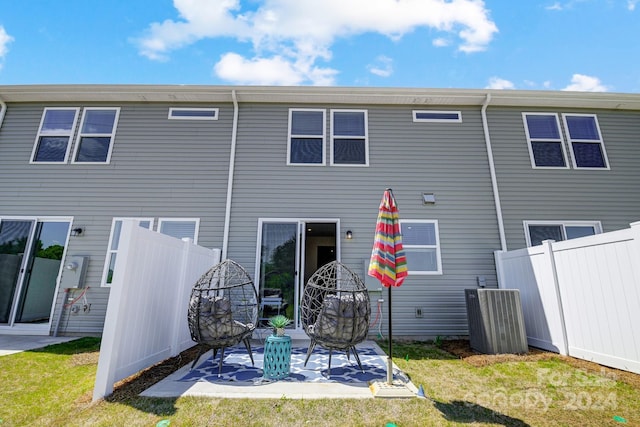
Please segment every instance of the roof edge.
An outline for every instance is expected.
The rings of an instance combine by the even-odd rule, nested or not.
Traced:
[[[53,85],[0,85],[0,95],[6,103],[21,102],[142,102],[207,103],[232,102],[232,91],[236,91],[238,102],[275,103],[299,103],[352,104],[436,106],[448,105],[471,106],[482,106],[487,94],[491,94],[491,106],[598,108],[626,110],[640,110],[640,94],[634,93],[509,90],[487,89],[400,88],[378,87],[276,86],[227,86],[205,85],[113,85],[109,84]]]

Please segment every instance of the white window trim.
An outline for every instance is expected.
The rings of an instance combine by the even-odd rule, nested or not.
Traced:
[[[601,130],[599,126],[598,119],[596,114],[563,113],[562,115],[564,127],[565,127],[567,137],[570,147],[570,152],[573,168],[581,170],[610,170],[610,166],[608,160]],[[575,157],[573,146],[573,142],[581,143],[599,144],[602,152],[605,167],[578,167]],[[567,122],[567,117],[592,117],[594,120],[596,128],[598,132],[599,140],[592,140],[572,139]]]
[[[364,109],[331,109],[330,112],[330,166],[347,167],[369,167],[369,143],[368,120],[368,110]],[[347,163],[349,164],[340,163],[338,164],[334,162],[334,143],[335,139],[364,139],[365,145],[365,163],[363,164]],[[358,112],[364,114],[364,127],[365,135],[361,137],[360,136],[356,137],[352,136],[347,137],[345,136],[334,136],[334,113],[341,113],[343,112]]]
[[[441,123],[462,123],[462,116],[461,111],[455,111],[433,110],[413,110],[413,122],[418,122]],[[444,118],[438,119],[430,119],[418,118],[417,115],[421,113],[428,114],[455,114],[459,115],[457,119],[448,119]]]
[[[162,228],[162,224],[165,222],[186,222],[195,223],[193,243],[196,244],[198,243],[199,227],[200,222],[200,218],[177,218],[166,217],[162,218],[159,218],[158,222],[158,226],[156,231],[160,233]]]
[[[170,107],[168,114],[168,120],[201,120],[209,121],[218,120],[219,112],[219,108],[184,108]],[[210,115],[196,116],[174,116],[173,113],[175,111],[183,111],[206,112],[212,112],[216,113],[212,116]]]
[[[111,283],[107,283],[107,279],[109,270],[111,255],[115,253],[116,255],[118,252],[118,250],[112,250],[115,227],[116,222],[121,221],[127,220],[144,221],[149,221],[149,230],[153,230],[154,218],[134,217],[114,217],[112,220],[111,229],[109,237],[105,260],[101,282],[101,287],[111,287]]]
[[[76,140],[72,159],[72,163],[77,164],[85,164],[96,165],[109,164],[115,140],[116,129],[118,125],[120,111],[120,107],[85,107],[83,111],[82,118],[80,122],[80,126],[77,132]],[[82,137],[110,137],[110,143],[106,158],[104,162],[90,162],[76,161],[76,158],[80,145]],[[114,121],[111,133],[98,133],[94,134],[90,133],[82,133],[82,129],[87,112],[88,111],[98,111],[101,110],[114,110],[115,114]]]
[[[566,240],[566,227],[577,226],[585,226],[594,227],[595,234],[602,234],[602,225],[600,221],[591,220],[577,221],[576,220],[564,221],[542,220],[543,221],[528,220],[524,220],[523,223],[524,231],[527,247],[532,247],[531,239],[529,231],[529,226],[544,225],[555,225],[560,226],[564,240]]]
[[[289,108],[289,115],[288,136],[287,145],[287,165],[304,166],[326,166],[326,109]],[[293,137],[298,138],[322,138],[322,163],[297,163],[291,162],[291,141]],[[294,111],[322,112],[322,136],[314,135],[292,134],[292,117]]]
[[[408,275],[443,275],[442,267],[441,250],[439,231],[439,227],[438,220],[410,219],[401,219],[399,224],[408,223],[425,223],[434,224],[436,243],[435,245],[408,245],[403,243],[403,247],[405,250],[414,248],[419,249],[436,249],[437,271],[430,271],[408,270]]]
[[[73,137],[77,124],[80,108],[78,107],[45,107],[43,111],[38,131],[32,151],[30,162],[32,164],[67,164],[73,140]],[[38,150],[40,138],[44,136],[68,137],[68,140],[64,160],[57,162],[35,161],[35,156]],[[47,112],[51,110],[71,110],[75,111],[73,122],[70,130],[68,133],[58,132],[53,133],[49,132],[43,132],[42,130]]]
[[[564,142],[562,130],[560,127],[560,121],[557,113],[543,112],[522,112],[522,116],[529,152],[531,164],[533,169],[549,169],[553,170],[566,169],[570,168],[567,158],[566,146]],[[563,159],[565,166],[537,166],[535,160],[534,154],[532,146],[532,142],[556,142],[560,144],[562,149]],[[554,116],[555,118],[559,136],[559,139],[555,140],[549,138],[541,139],[532,139],[529,132],[527,120],[527,116],[534,116],[532,115],[545,116]]]

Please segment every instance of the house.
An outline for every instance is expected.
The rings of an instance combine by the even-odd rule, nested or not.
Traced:
[[[234,259],[250,272],[261,294],[284,300],[273,308],[298,319],[298,297],[307,278],[323,263],[337,258],[366,280],[372,296],[374,317],[387,295],[365,273],[371,251],[378,207],[384,189],[391,187],[398,202],[410,273],[403,286],[394,291],[394,335],[421,337],[467,334],[464,288],[497,286],[494,251],[522,248],[550,238],[560,240],[624,228],[640,218],[640,94],[389,88],[96,85],[0,86],[0,334],[101,334],[123,218],[139,219],[140,226],[222,250],[222,257]]]

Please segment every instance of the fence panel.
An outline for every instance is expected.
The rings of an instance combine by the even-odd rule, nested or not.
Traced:
[[[173,356],[192,345],[187,323],[187,307],[191,287],[202,273],[220,261],[220,251],[205,248],[139,227],[136,221],[123,221],[115,270],[106,315],[93,400],[106,396],[112,392],[114,383],[169,357]]]
[[[540,246],[508,252],[495,252],[500,287],[520,289],[528,338],[531,345],[633,372],[640,373],[640,335],[637,329],[640,321],[640,222],[636,222],[628,229],[560,242],[546,241]]]

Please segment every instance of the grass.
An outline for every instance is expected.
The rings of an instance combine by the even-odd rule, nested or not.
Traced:
[[[282,399],[222,399],[187,397],[174,399],[144,398],[137,395],[146,385],[144,378],[167,375],[156,367],[125,383],[108,399],[92,403],[91,398],[97,365],[99,341],[93,337],[0,358],[0,427],[34,425],[65,426],[154,426],[167,419],[171,426],[235,425],[240,426],[343,426],[384,426],[391,421],[398,426],[431,426],[480,425],[484,426],[569,425],[593,426],[614,425],[640,425],[640,383],[639,376],[541,352],[527,356],[485,356],[466,354],[445,340],[436,345],[420,342],[394,342],[394,362],[408,375],[416,386],[423,386],[427,399],[306,400]],[[176,360],[176,366],[189,360]],[[380,342],[381,348],[386,349],[388,344]]]

